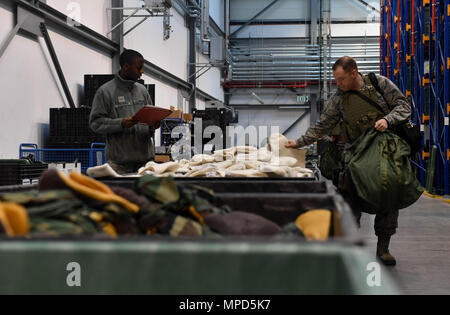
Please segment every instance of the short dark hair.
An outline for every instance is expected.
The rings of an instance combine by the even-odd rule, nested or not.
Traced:
[[[336,71],[338,67],[342,67],[344,71],[348,73],[355,69],[358,70],[358,67],[356,61],[352,58],[348,56],[344,56],[344,57],[339,58],[335,63],[332,68],[333,71]]]
[[[131,64],[135,58],[143,58],[142,54],[139,53],[139,52],[132,50],[124,50],[120,56],[120,66],[122,67],[126,64]]]

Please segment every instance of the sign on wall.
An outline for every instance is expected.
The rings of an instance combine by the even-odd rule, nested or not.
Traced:
[[[309,95],[297,95],[297,102],[301,104],[304,104],[309,103],[310,98]]]

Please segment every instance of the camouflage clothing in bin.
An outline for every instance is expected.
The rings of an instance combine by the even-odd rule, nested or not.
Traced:
[[[165,177],[157,177],[150,175],[146,175],[141,177],[138,183],[138,188],[144,195],[150,199],[161,203],[161,206],[157,208],[141,208],[141,218],[138,220],[141,227],[153,232],[175,236],[185,235],[186,236],[203,235],[221,237],[218,231],[213,230],[204,222],[209,222],[210,215],[214,217],[214,221],[219,225],[224,225],[229,224],[231,217],[231,209],[215,196],[213,191],[203,187],[195,185],[189,185],[177,184],[173,179]],[[266,233],[261,233],[270,223],[264,218],[256,219],[257,215],[248,213],[242,213],[241,216],[249,220],[255,219],[255,227],[249,224],[248,228],[242,227],[243,234],[240,234],[235,230],[230,234],[250,236],[245,233],[251,232],[252,228],[259,231],[259,235],[272,234],[276,232]],[[279,239],[292,237],[297,238],[304,239],[302,231],[293,223],[277,232],[276,238]],[[277,226],[273,222],[272,225]]]
[[[147,197],[141,196],[131,190],[118,187],[112,188],[116,194],[140,206],[136,214],[115,203],[103,202],[87,198],[81,199],[70,190],[52,190],[40,191],[34,190],[15,193],[8,193],[0,195],[0,202],[15,204],[19,205],[26,209],[30,230],[25,234],[32,238],[45,237],[54,237],[105,236],[156,234],[175,236],[206,236],[220,238],[219,230],[212,230],[206,223],[211,217],[218,225],[229,224],[233,217],[230,208],[217,198],[212,191],[203,187],[191,185],[177,185],[171,178],[163,178],[147,175],[138,180],[137,188]],[[234,235],[246,235],[250,230],[259,231],[270,223],[265,219],[254,214],[241,213],[244,219],[253,220],[252,223],[233,230]],[[291,235],[302,238],[302,232],[292,224],[291,227],[280,232],[280,237]],[[274,234],[278,231],[274,231],[268,234]],[[0,235],[5,232],[0,230]]]
[[[24,206],[27,210],[30,222],[30,236],[55,236],[78,235],[91,235],[103,232],[100,226],[90,218],[90,210],[84,203],[76,198],[70,191],[62,190],[55,190],[43,192],[33,190],[28,192],[10,193],[0,195],[0,200],[7,202],[12,202]]]
[[[213,213],[223,214],[232,211],[218,199],[211,190],[198,186],[185,186],[177,185],[173,179],[165,177],[157,177],[150,175],[145,175],[139,179],[138,186],[138,190],[148,198],[161,204],[158,208],[147,208],[141,209],[141,217],[139,220],[140,227],[145,229],[150,233],[152,231],[156,233],[168,234],[173,236],[186,235],[217,235],[206,226],[203,216]]]
[[[109,203],[94,202],[88,204],[76,197],[71,191],[65,190],[55,190],[41,191],[33,190],[27,192],[11,193],[0,195],[0,201],[17,203],[25,207],[29,216],[30,224],[30,237],[47,236],[89,235],[102,234],[106,234],[113,237],[126,234],[139,234],[135,220],[131,214],[117,204]]]

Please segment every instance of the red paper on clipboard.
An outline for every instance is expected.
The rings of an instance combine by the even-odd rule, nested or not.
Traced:
[[[133,118],[138,120],[140,124],[141,123],[144,123],[150,126],[154,125],[162,120],[168,116],[172,113],[172,111],[167,109],[153,106],[150,106],[146,105],[141,108],[133,117]]]

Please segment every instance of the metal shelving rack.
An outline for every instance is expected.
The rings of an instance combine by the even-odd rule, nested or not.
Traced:
[[[445,109],[444,112],[444,133],[445,153],[446,161],[444,170],[445,174],[445,194],[449,194],[449,187],[450,183],[449,172],[450,172],[448,163],[450,159],[450,129],[449,125],[450,107],[450,42],[450,0],[443,1],[444,23],[444,30],[443,34],[444,38],[444,98],[443,105]]]
[[[433,193],[449,195],[450,191],[450,132],[449,126],[450,104],[450,0],[381,0],[381,37],[380,41],[381,49],[381,60],[380,67],[381,73],[389,78],[394,82],[410,101],[413,111],[411,117],[413,121],[420,124],[423,136],[422,149],[415,162],[419,169],[418,176],[423,186],[427,181]]]
[[[423,74],[423,67],[424,63],[423,58],[423,53],[421,49],[422,43],[422,36],[423,24],[420,17],[422,11],[420,8],[420,0],[412,0],[410,3],[410,18],[409,22],[410,30],[410,52],[409,59],[410,63],[409,68],[410,69],[409,74],[411,98],[410,98],[412,106],[415,110],[412,112],[411,119],[421,126],[421,131],[424,132],[423,111],[423,106],[424,102],[422,101],[423,93],[423,86],[422,82]],[[419,178],[423,186],[424,185],[425,179],[423,148],[421,152],[417,157],[417,161],[419,165]],[[424,146],[424,142],[422,139],[422,149]]]

